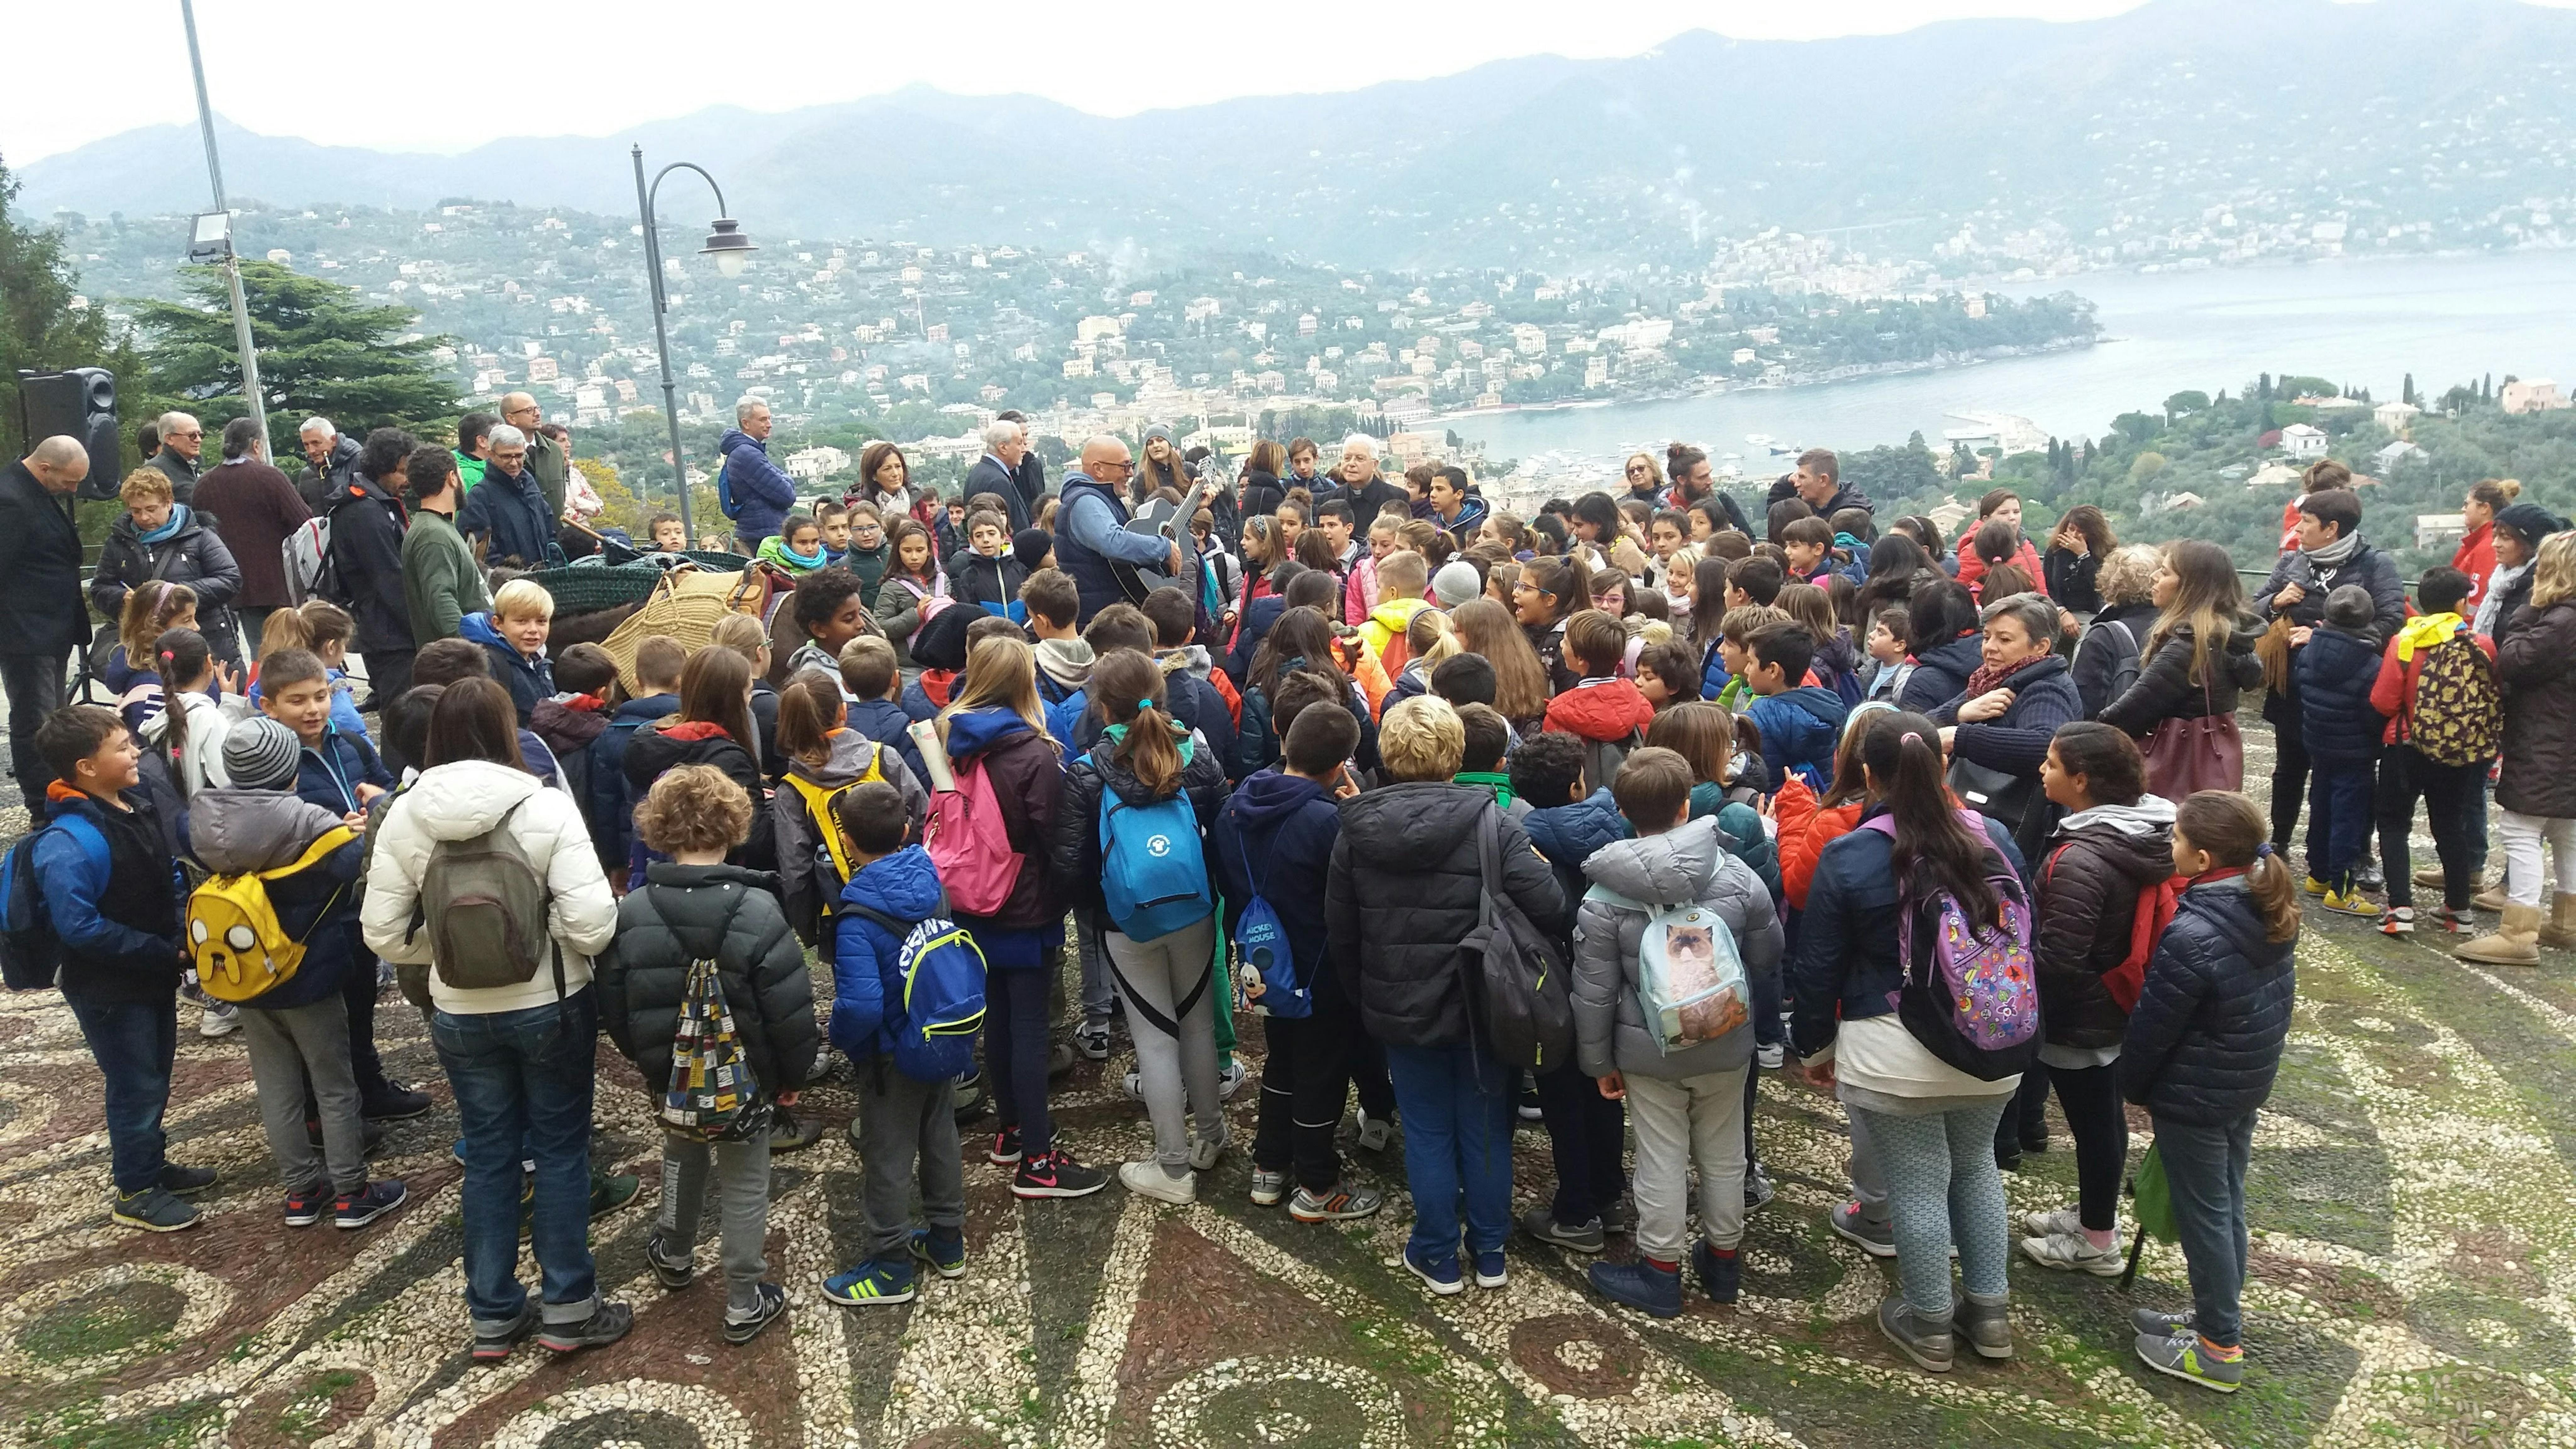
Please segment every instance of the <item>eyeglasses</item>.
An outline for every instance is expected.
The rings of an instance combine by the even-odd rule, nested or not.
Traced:
[[[1133,461],[1120,460],[1118,461],[1105,461],[1091,466],[1091,470],[1095,473],[1110,471],[1125,473],[1133,472]]]
[[[1630,477],[1650,472],[1648,465],[1637,464],[1628,466],[1626,472]]]

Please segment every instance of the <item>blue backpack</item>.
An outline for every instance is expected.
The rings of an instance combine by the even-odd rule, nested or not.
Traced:
[[[1108,915],[1118,930],[1135,942],[1157,939],[1207,918],[1214,909],[1195,812],[1185,791],[1149,806],[1130,806],[1112,791],[1105,791],[1098,825],[1102,865],[1102,883]]]
[[[740,506],[732,494],[729,483],[729,471],[730,455],[720,452],[715,481],[719,508],[723,516],[730,520],[739,520]]]
[[[69,814],[25,835],[0,858],[0,984],[13,991],[43,990],[55,986],[63,949],[45,907],[34,859],[38,843],[51,830],[71,832],[92,855],[104,855],[107,847],[90,822]]]
[[[1253,883],[1253,893],[1241,913],[1234,935],[1244,969],[1257,973],[1264,989],[1258,1005],[1271,1016],[1299,1020],[1313,1014],[1311,986],[1299,978],[1291,943],[1275,908],[1267,901],[1262,882]]]
[[[901,1003],[888,1003],[884,1018],[897,1069],[913,1080],[932,1084],[947,1081],[974,1071],[974,1042],[986,1015],[986,958],[971,934],[947,917],[944,894],[939,912],[914,924],[869,907],[844,903],[845,910],[873,922],[899,940],[896,971],[903,990]]]

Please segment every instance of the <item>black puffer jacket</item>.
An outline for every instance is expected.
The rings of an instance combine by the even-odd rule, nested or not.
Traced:
[[[2120,1044],[2128,1016],[2100,979],[2129,954],[2139,892],[2171,876],[2170,831],[2174,807],[2152,795],[2134,806],[2098,807],[2062,821],[2040,862],[2034,887],[2034,948],[2046,1042],[2071,1049],[2095,1050]]]
[[[2130,684],[2144,671],[2144,650],[2159,610],[2151,602],[2139,601],[2109,606],[2099,611],[2080,634],[2068,666],[2089,720],[2094,719],[2119,696],[2113,691],[2122,663],[2133,662],[2137,667],[2128,671]]]
[[[631,800],[640,803],[663,773],[679,765],[700,764],[715,766],[746,791],[753,804],[755,821],[766,809],[767,788],[751,752],[718,727],[702,723],[682,723],[676,715],[644,725],[635,732],[624,753],[623,768]],[[754,829],[746,841],[729,852],[726,863],[758,871],[770,871],[776,864],[774,831]]]
[[[2267,942],[2263,921],[2240,876],[2188,888],[2147,969],[2142,993],[2129,1019],[2116,1072],[2123,1097],[2161,1116],[2206,1127],[2231,1122],[2262,1106],[2272,1088],[2295,1005],[2294,942]]]
[[[1915,655],[1917,667],[1900,694],[1900,706],[1906,711],[1928,715],[1944,703],[1961,695],[1969,679],[1982,662],[1982,634],[1968,634]]]
[[[344,603],[349,606],[355,625],[355,645],[360,653],[403,652],[415,647],[402,566],[402,545],[407,526],[407,512],[383,481],[364,477],[353,469],[349,481],[330,502],[330,555]]]
[[[1157,800],[1113,754],[1111,742],[1104,737],[1093,750],[1074,759],[1065,770],[1062,793],[1049,826],[1047,867],[1071,903],[1097,906],[1103,903],[1099,819],[1106,791],[1133,806],[1151,805]],[[1186,759],[1181,775],[1181,788],[1190,798],[1202,835],[1210,828],[1228,790],[1222,756],[1194,733],[1184,744]]]
[[[1482,881],[1477,852],[1478,818],[1494,802],[1490,790],[1444,782],[1402,783],[1363,794],[1341,804],[1342,828],[1329,865],[1325,911],[1331,961],[1370,1036],[1389,1046],[1459,1046],[1470,1040],[1460,941],[1481,922]],[[1570,908],[1552,873],[1519,826],[1505,817],[1499,831],[1505,890],[1541,932],[1558,939],[1570,932]]]
[[[152,580],[186,585],[196,593],[198,629],[219,659],[239,663],[239,633],[233,607],[243,584],[238,564],[217,533],[212,518],[177,504],[184,515],[176,532],[157,544],[145,545],[131,513],[121,514],[111,527],[89,587],[90,602],[111,620],[116,620],[131,589]]]
[[[2497,805],[2517,813],[2555,819],[2576,817],[2576,601],[2561,601],[2543,608],[2522,607],[2499,651],[2498,670],[2505,692],[2502,764],[2496,794]]]
[[[693,962],[713,957],[738,1036],[763,1096],[800,1088],[811,1079],[822,1041],[805,957],[778,904],[776,876],[727,866],[689,866],[657,861],[648,868],[646,885],[620,901],[616,939],[608,952],[593,960],[602,1024],[615,1045],[641,1072],[646,1092],[658,1098],[670,1081],[673,1039]]]
[[[2133,686],[2103,707],[2096,719],[2143,739],[2164,719],[2233,715],[2238,710],[2240,691],[2260,685],[2264,669],[2254,650],[2263,630],[2251,621],[2239,619],[2206,685],[2193,677],[2192,662],[2196,634],[2188,625],[2181,625],[2147,657]],[[2152,630],[2152,619],[2137,622],[2143,642]]]

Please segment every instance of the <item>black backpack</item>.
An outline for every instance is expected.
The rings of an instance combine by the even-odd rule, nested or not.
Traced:
[[[1489,803],[1478,818],[1477,848],[1482,881],[1479,924],[1461,941],[1472,1023],[1486,1048],[1504,1065],[1545,1071],[1572,1057],[1574,1038],[1568,966],[1564,952],[1531,922],[1505,890],[1499,834],[1501,811]]]
[[[2078,645],[2078,654],[2098,637],[2104,641],[2101,647],[2110,651],[2111,662],[2102,701],[2105,708],[2122,697],[2140,676],[2143,664],[2142,644],[2134,628],[2125,621],[2098,619],[2088,625]]]

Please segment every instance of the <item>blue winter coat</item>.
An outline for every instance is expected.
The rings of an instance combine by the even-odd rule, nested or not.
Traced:
[[[1771,778],[1782,781],[1794,769],[1811,788],[1822,791],[1830,782],[1840,734],[1848,709],[1836,691],[1818,686],[1800,686],[1777,695],[1758,697],[1747,713],[1761,731],[1762,753]]]
[[[1816,1055],[1834,1041],[1840,1020],[1855,1020],[1894,1012],[1902,980],[1898,940],[1898,888],[1892,861],[1893,841],[1878,830],[1857,828],[1886,809],[1873,804],[1849,833],[1827,844],[1818,858],[1786,978],[1793,1009],[1792,1044],[1800,1058]],[[2019,875],[2028,876],[2010,833],[2000,822],[1978,817],[1987,839]]]
[[[2002,715],[1990,721],[1959,724],[1956,711],[1968,698],[1964,690],[1941,703],[1929,716],[1937,725],[1957,725],[1954,753],[1986,768],[2035,779],[2058,727],[2084,717],[2083,703],[2064,659],[2051,655],[2023,667],[2004,685],[2014,691],[2014,700]]]
[[[900,1020],[904,986],[898,970],[901,937],[852,909],[835,915],[834,996],[828,1027],[831,1042],[856,1061],[894,1050],[889,1020]],[[860,869],[842,890],[843,905],[872,909],[909,924],[937,913],[942,889],[939,875],[927,852],[916,844],[886,856]]]
[[[359,810],[358,786],[363,783],[390,790],[397,783],[366,736],[344,734],[327,724],[319,743],[300,749],[295,789],[296,796],[340,815]]]
[[[1900,709],[1926,715],[1964,691],[1968,680],[1982,663],[1982,634],[1968,634],[1929,650],[1918,650],[1914,656],[1917,667],[1899,695]]]
[[[907,730],[913,718],[898,702],[880,699],[855,702],[846,707],[845,724],[862,736],[893,749],[916,778],[927,787],[929,778],[920,751]]]
[[[483,481],[470,491],[454,522],[459,534],[486,539],[486,559],[494,564],[515,557],[532,569],[560,565],[564,560],[556,539],[554,520],[533,470],[524,468],[515,478],[488,467]]]
[[[1257,891],[1273,906],[1286,933],[1298,976],[1314,993],[1340,999],[1333,973],[1322,970],[1329,937],[1323,909],[1330,857],[1340,831],[1340,811],[1320,782],[1266,768],[1248,776],[1219,812],[1209,834],[1215,878],[1225,905],[1224,924],[1230,938],[1236,932],[1244,907]]]
[[[1590,886],[1582,867],[1598,848],[1629,836],[1629,827],[1613,801],[1610,790],[1604,787],[1582,800],[1563,805],[1534,809],[1517,818],[1532,844],[1549,864],[1567,903],[1577,902]]]
[[[482,647],[491,661],[492,675],[510,691],[519,726],[528,726],[537,704],[555,694],[550,661],[543,653],[531,660],[500,634],[492,614],[480,611],[462,616],[459,636]]]
[[[2364,764],[2376,755],[2387,721],[2369,701],[2380,665],[2380,655],[2367,637],[2328,626],[2318,626],[2292,660],[2303,740],[2313,762],[2329,765]]]
[[[727,430],[719,443],[723,484],[737,508],[732,520],[737,537],[754,545],[775,534],[786,513],[795,506],[797,495],[793,479],[768,457],[765,444],[736,428]]]
[[[2161,1117],[2198,1125],[2218,1125],[2239,1119],[2265,1103],[2277,1072],[2295,1004],[2294,942],[2268,942],[2260,914],[2241,876],[2187,887],[2146,971],[2139,997],[2129,1016],[2116,1075],[2124,1097]]]

